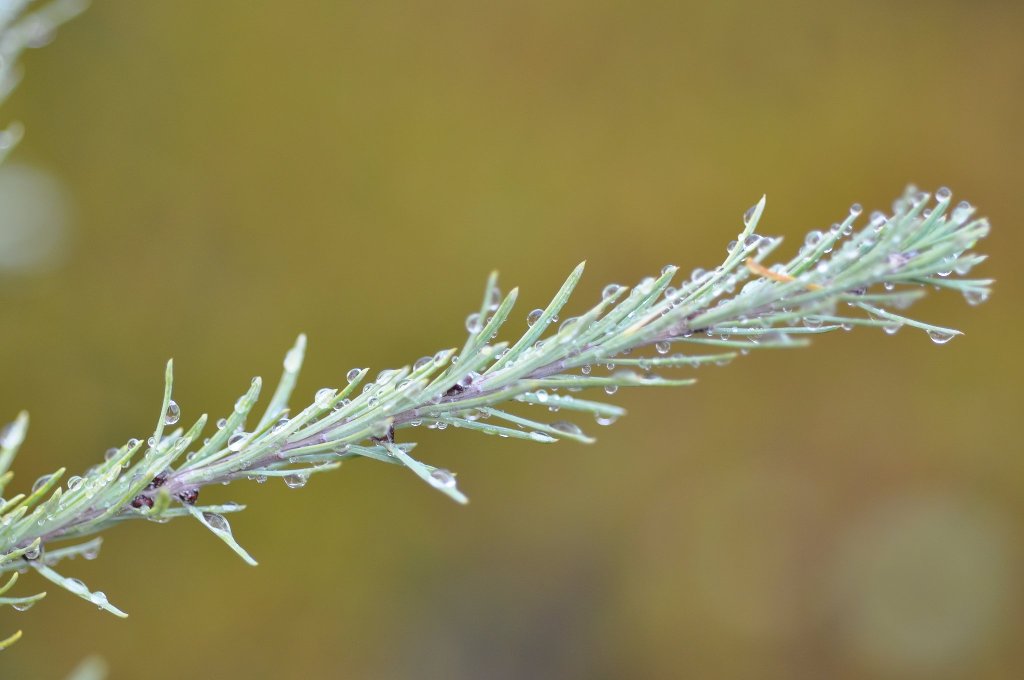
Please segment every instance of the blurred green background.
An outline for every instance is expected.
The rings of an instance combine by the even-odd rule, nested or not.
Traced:
[[[459,432],[419,433],[422,459],[457,470],[472,503],[460,508],[400,468],[358,461],[297,491],[273,483],[206,490],[204,497],[250,504],[232,526],[262,566],[252,570],[194,523],[134,524],[108,533],[101,559],[64,566],[132,615],[121,621],[58,591],[26,614],[3,613],[2,631],[25,628],[26,638],[0,659],[2,678],[59,678],[88,653],[102,653],[118,678],[1018,678],[1024,676],[1022,573],[1024,473],[1020,435],[1022,241],[1019,209],[1024,107],[1024,5],[1018,2],[663,3],[659,2],[214,3],[193,0],[168,3],[99,2],[26,61],[26,80],[0,114],[26,122],[27,135],[4,171],[32,175],[66,199],[67,228],[46,267],[1,277],[0,414],[30,409],[34,423],[17,469],[22,485],[62,464],[78,472],[155,420],[164,361],[174,356],[183,420],[224,415],[255,373],[276,380],[283,354],[300,330],[311,338],[297,400],[341,382],[350,366],[391,367],[459,342],[489,270],[522,287],[518,329],[580,259],[589,262],[576,310],[595,299],[607,282],[632,283],[670,261],[687,269],[718,264],[748,205],[768,193],[763,232],[786,235],[791,250],[807,229],[829,225],[855,200],[884,210],[909,181],[931,190],[946,183],[990,217],[995,228],[982,249],[995,256],[976,272],[999,279],[992,301],[975,309],[953,294],[935,295],[914,312],[968,334],[940,348],[909,328],[892,337],[867,329],[819,338],[810,349],[753,355],[727,369],[703,368],[693,389],[616,394],[630,413],[591,447],[534,445]]]

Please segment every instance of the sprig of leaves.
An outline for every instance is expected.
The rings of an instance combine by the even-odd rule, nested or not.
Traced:
[[[614,422],[625,410],[603,400],[576,396],[582,390],[599,389],[608,397],[623,387],[691,385],[695,380],[665,373],[709,364],[722,365],[754,349],[803,346],[809,335],[872,325],[892,334],[904,326],[922,330],[936,343],[945,343],[960,332],[907,317],[901,312],[931,287],[957,290],[973,305],[988,297],[992,280],[964,278],[984,257],[971,250],[990,228],[965,201],[951,208],[952,194],[943,187],[933,197],[912,187],[893,206],[892,214],[873,213],[858,231],[859,205],[826,232],[811,231],[793,259],[768,266],[763,264],[782,241],[755,233],[766,203],[763,198],[744,215],[743,226],[721,266],[680,279],[678,268],[670,265],[631,288],[615,284],[606,285],[598,302],[581,314],[558,321],[584,271],[579,264],[546,307],[528,313],[526,330],[513,342],[498,341],[499,331],[508,326],[518,290],[502,295],[494,273],[488,280],[480,307],[466,319],[467,337],[461,350],[445,349],[401,368],[382,370],[370,381],[368,369],[351,369],[343,387],[318,389],[311,403],[295,413],[287,407],[307,348],[302,335],[286,355],[279,385],[262,413],[255,411],[263,382],[257,377],[208,439],[200,439],[208,418],[203,414],[189,429],[175,428],[182,412],[174,399],[172,362],[167,364],[162,405],[151,435],[109,450],[103,462],[65,481],[63,468],[37,480],[30,490],[0,502],[0,573],[30,570],[117,616],[126,616],[102,594],[56,572],[53,566],[70,557],[96,557],[101,538],[86,539],[124,521],[138,519],[161,522],[191,516],[252,565],[257,563],[236,541],[225,515],[245,509],[235,503],[197,504],[203,486],[279,477],[292,488],[304,486],[311,475],[335,469],[346,460],[366,458],[404,467],[458,503],[468,502],[450,471],[428,465],[412,455],[416,445],[407,438],[418,428],[458,428],[542,443],[595,441],[571,420],[548,421],[548,411],[590,416],[601,426]],[[13,479],[10,466],[25,435],[29,418],[23,413],[0,435],[0,496]],[[0,601],[24,609],[46,593]],[[15,584],[15,572],[0,594]]]

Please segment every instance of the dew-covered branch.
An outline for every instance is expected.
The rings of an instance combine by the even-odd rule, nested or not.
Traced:
[[[463,348],[441,350],[395,370],[350,369],[340,387],[322,387],[300,411],[287,407],[307,348],[302,335],[286,355],[279,384],[263,411],[256,411],[263,384],[258,377],[205,438],[205,414],[186,430],[177,426],[184,410],[174,401],[172,363],[167,365],[162,403],[152,431],[107,451],[103,461],[80,474],[66,476],[64,468],[38,479],[29,490],[0,501],[0,572],[20,572],[31,568],[48,580],[120,616],[104,595],[54,571],[62,559],[96,556],[100,540],[83,541],[121,522],[137,519],[162,522],[190,516],[249,563],[257,562],[238,542],[225,515],[245,508],[230,501],[204,505],[209,486],[280,478],[290,488],[302,488],[312,475],[333,470],[346,461],[366,459],[400,466],[459,503],[468,502],[452,472],[423,463],[413,440],[418,429],[461,429],[481,434],[548,444],[564,440],[591,444],[588,424],[611,425],[625,410],[607,400],[623,388],[693,385],[692,371],[702,366],[726,364],[753,350],[804,346],[813,335],[865,326],[893,334],[906,326],[942,345],[960,332],[906,316],[905,309],[931,289],[953,289],[974,306],[988,298],[991,280],[965,278],[984,257],[971,250],[990,228],[965,201],[951,208],[951,192],[942,188],[933,196],[912,188],[894,203],[891,213],[874,212],[857,228],[862,211],[857,204],[827,230],[809,232],[793,257],[784,261],[775,257],[782,240],[756,233],[765,207],[764,198],[747,211],[721,265],[684,276],[674,264],[630,287],[609,283],[589,308],[566,314],[585,267],[578,265],[545,308],[513,314],[518,291],[500,292],[496,274],[489,278],[479,307],[466,318]],[[23,413],[0,436],[0,496],[11,483],[10,465],[25,435],[28,419]],[[37,595],[0,603],[29,607]]]

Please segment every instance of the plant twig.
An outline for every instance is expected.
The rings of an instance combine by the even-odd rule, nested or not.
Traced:
[[[988,297],[992,280],[962,278],[985,257],[971,250],[990,228],[965,201],[951,208],[952,194],[943,187],[933,197],[912,187],[894,204],[892,214],[873,213],[864,227],[854,230],[859,205],[825,232],[811,231],[795,256],[785,263],[762,264],[782,241],[755,233],[765,205],[763,198],[744,215],[743,226],[722,264],[709,271],[698,269],[682,281],[672,265],[632,287],[608,284],[597,303],[580,315],[559,320],[584,270],[579,264],[546,307],[526,314],[526,330],[513,342],[497,341],[498,332],[509,325],[518,290],[502,295],[495,274],[489,277],[479,309],[466,318],[467,337],[461,350],[445,349],[401,368],[382,370],[370,381],[368,369],[351,369],[344,387],[319,389],[310,404],[293,413],[287,405],[304,357],[307,339],[301,335],[286,355],[278,387],[262,414],[255,411],[263,380],[256,378],[209,438],[200,440],[207,418],[203,414],[190,429],[176,428],[182,411],[173,398],[172,362],[167,363],[162,404],[151,435],[109,450],[103,462],[65,480],[63,468],[37,480],[30,490],[0,502],[0,573],[31,568],[55,584],[121,617],[126,615],[76,579],[61,576],[52,566],[72,556],[96,557],[101,538],[86,539],[129,519],[165,522],[177,517],[193,517],[250,564],[257,563],[236,541],[225,515],[245,508],[235,503],[199,505],[202,487],[279,477],[291,488],[303,487],[311,475],[337,468],[344,461],[362,457],[404,467],[460,504],[467,502],[452,473],[417,460],[410,436],[418,428],[458,428],[542,443],[595,441],[576,423],[563,419],[548,421],[547,411],[591,416],[599,425],[609,425],[625,412],[613,403],[576,396],[582,390],[599,389],[609,396],[624,387],[691,385],[693,378],[668,377],[662,371],[725,363],[753,349],[804,346],[807,336],[860,325],[880,327],[891,335],[904,325],[925,331],[939,345],[961,333],[898,314],[930,287],[958,290],[973,305]],[[22,413],[0,436],[0,495],[12,480],[10,466],[26,432],[28,417]],[[0,603],[26,608],[42,595],[1,599]]]

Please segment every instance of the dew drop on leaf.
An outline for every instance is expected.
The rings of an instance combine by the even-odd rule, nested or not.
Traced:
[[[308,477],[303,474],[294,474],[283,477],[284,484],[290,488],[294,489],[304,487],[308,481]]]
[[[976,306],[986,301],[988,297],[988,292],[984,291],[966,290],[963,293],[965,299],[968,304],[972,306]]]
[[[757,208],[757,204],[751,206],[744,212],[743,217],[743,222],[746,227],[750,225]]]
[[[582,431],[580,427],[574,423],[567,421],[556,421],[551,424],[551,427],[556,430],[569,434],[577,435],[581,435]]]
[[[108,598],[103,591],[95,591],[89,598],[91,602],[95,604],[101,609],[102,609],[109,604]]]
[[[932,330],[928,330],[927,333],[930,339],[936,344],[944,344],[948,342],[953,338],[955,334],[941,331]]]
[[[453,489],[456,485],[456,480],[454,474],[447,470],[441,468],[433,470],[430,474],[430,483],[437,488],[442,489]]]
[[[612,283],[614,284],[609,284],[603,288],[602,293],[602,299],[607,299],[619,293],[623,289],[622,285]]]
[[[164,423],[167,425],[175,425],[180,419],[180,407],[174,400],[170,400],[164,415]]]
[[[241,450],[245,443],[245,441],[248,433],[240,432],[231,435],[228,440],[228,449],[233,452],[237,452]]]
[[[330,405],[336,394],[336,391],[331,388],[325,387],[318,390],[315,394],[314,400],[317,407],[320,408],[326,408]]]
[[[224,516],[217,513],[204,512],[203,517],[207,524],[214,529],[226,533],[231,533],[230,525],[228,521]]]

